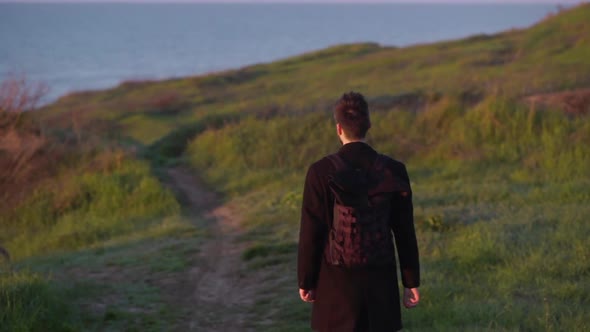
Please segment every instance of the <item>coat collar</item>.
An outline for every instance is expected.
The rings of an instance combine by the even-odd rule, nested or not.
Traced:
[[[370,166],[376,157],[377,153],[371,146],[366,143],[362,142],[352,142],[342,146],[338,152],[339,155],[351,164],[357,166],[362,166],[366,167]]]

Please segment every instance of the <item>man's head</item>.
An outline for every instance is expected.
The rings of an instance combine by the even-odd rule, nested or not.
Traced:
[[[337,124],[337,128],[339,136],[341,136],[341,130],[348,141],[354,141],[363,140],[366,136],[367,132],[371,126],[367,103],[362,94],[354,92],[350,92],[344,94],[337,102],[334,109],[334,117]]]

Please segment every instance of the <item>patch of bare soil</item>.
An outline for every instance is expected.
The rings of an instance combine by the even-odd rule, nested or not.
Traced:
[[[249,327],[252,318],[250,309],[261,289],[260,281],[253,275],[244,275],[245,268],[241,256],[245,243],[236,241],[241,233],[239,225],[240,217],[232,206],[220,204],[220,200],[187,171],[179,168],[173,168],[168,171],[174,189],[182,195],[197,224],[204,224],[211,232],[201,247],[195,264],[181,279],[171,282],[168,287],[171,291],[171,301],[188,309],[188,315],[178,328],[179,331],[248,331],[253,329]]]
[[[576,90],[566,91],[554,93],[541,94],[530,96],[525,98],[525,102],[530,106],[535,108],[546,109],[548,108],[561,110],[567,114],[574,115],[581,115],[590,114],[590,89],[578,89]]]

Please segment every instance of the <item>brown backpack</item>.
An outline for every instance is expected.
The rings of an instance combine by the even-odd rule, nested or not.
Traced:
[[[390,221],[391,217],[392,197],[396,191],[401,191],[399,181],[394,181],[394,176],[385,165],[385,156],[378,155],[373,165],[369,170],[355,169],[350,166],[337,154],[327,156],[336,168],[335,173],[330,176],[329,186],[334,196],[333,218],[329,236],[326,255],[330,264],[347,268],[356,268],[389,265],[395,263],[395,252]]]

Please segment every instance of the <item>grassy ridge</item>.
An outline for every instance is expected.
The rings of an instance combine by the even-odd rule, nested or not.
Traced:
[[[53,330],[120,330],[133,325],[141,330],[162,330],[182,317],[165,303],[161,286],[147,279],[151,273],[158,279],[174,278],[194,262],[187,258],[198,249],[198,230],[182,218],[180,204],[158,179],[158,167],[172,163],[185,163],[242,210],[249,248],[242,255],[251,270],[261,270],[282,283],[271,283],[252,310],[260,319],[250,324],[259,330],[308,331],[308,307],[297,298],[294,265],[303,178],[308,164],[339,148],[328,107],[343,91],[359,90],[369,97],[373,123],[369,140],[377,149],[407,162],[415,191],[416,221],[424,271],[423,300],[419,310],[404,312],[407,330],[545,330],[584,331],[589,317],[584,308],[589,299],[590,258],[585,243],[590,234],[584,218],[589,212],[590,122],[587,111],[575,116],[525,103],[524,96],[590,86],[590,5],[583,5],[544,20],[529,29],[398,49],[369,44],[344,45],[279,61],[211,75],[153,82],[127,82],[111,90],[72,94],[30,116],[43,125],[41,132],[64,139],[118,146],[114,153],[98,147],[79,161],[80,149],[73,146],[46,181],[35,182],[32,194],[2,212],[0,241],[17,259],[17,269],[34,267],[34,272],[0,271],[0,305],[11,308],[0,312],[0,330],[36,330],[48,325]],[[80,281],[66,288],[62,274],[83,270]],[[86,276],[121,275],[117,283]],[[54,294],[65,295],[67,305]],[[56,278],[45,278],[57,271]]]
[[[415,92],[434,94],[479,96],[498,92],[510,96],[522,96],[549,91],[556,91],[589,85],[590,67],[586,59],[590,57],[589,25],[590,6],[583,5],[545,20],[529,29],[511,31],[495,35],[483,35],[461,40],[402,48],[381,47],[374,44],[356,44],[339,46],[283,60],[210,75],[153,82],[147,81],[130,81],[110,90],[72,94],[47,107],[45,114],[48,121],[53,120],[59,125],[69,124],[75,119],[80,128],[89,123],[85,130],[115,128],[118,133],[142,145],[150,145],[181,127],[194,123],[206,124],[213,113],[217,119],[225,118],[230,121],[237,116],[252,115],[271,117],[277,114],[295,113],[299,114],[325,109],[345,90],[360,90],[377,102],[388,104],[402,93]]]

